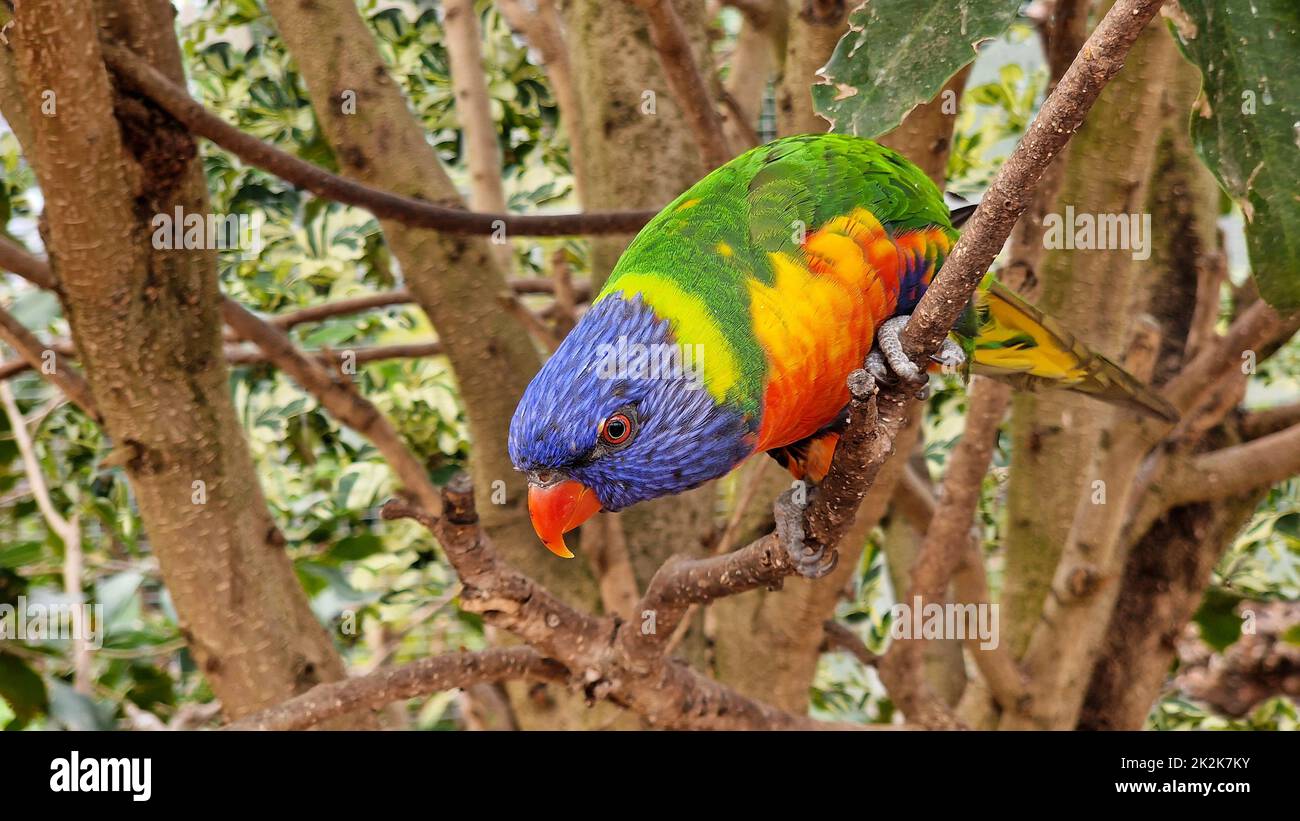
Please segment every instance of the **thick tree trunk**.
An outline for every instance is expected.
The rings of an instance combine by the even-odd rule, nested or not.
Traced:
[[[1177,640],[1198,607],[1215,564],[1254,511],[1265,492],[1233,499],[1183,506],[1167,512],[1132,549],[1121,584],[1120,598],[1113,613],[1100,657],[1094,667],[1078,725],[1079,729],[1139,730],[1165,685],[1175,657]]]
[[[1198,605],[1214,565],[1258,504],[1262,491],[1238,498],[1181,506],[1167,511],[1143,534],[1133,534],[1135,542],[1125,566],[1119,594],[1079,718],[1079,727],[1091,729],[1140,729],[1167,680],[1179,636]],[[1196,69],[1180,61],[1174,67],[1163,105],[1163,129],[1157,149],[1148,206],[1158,230],[1153,239],[1151,292],[1148,296],[1149,310],[1162,327],[1162,344],[1154,378],[1161,383],[1180,368],[1199,342],[1197,324],[1203,305],[1218,307],[1220,251],[1217,224],[1219,188],[1194,153],[1186,127],[1186,117],[1201,83]]]
[[[690,129],[665,80],[658,53],[652,47],[645,14],[632,3],[601,0],[574,0],[567,9],[568,44],[577,94],[582,102],[582,141],[586,154],[574,159],[583,169],[586,181],[583,205],[585,210],[661,208],[706,173]],[[709,66],[704,3],[679,0],[673,4],[692,42],[697,65]],[[607,237],[593,239],[591,266],[594,288],[599,289],[631,237]]]
[[[208,214],[207,190],[193,139],[145,100],[114,92],[103,64],[94,10],[89,0],[34,0],[20,4],[12,43],[27,112],[43,112],[30,120],[33,139],[23,149],[34,161],[45,202],[44,237],[73,336],[107,432],[116,445],[113,457],[125,470],[189,647],[229,717],[244,716],[345,674],[329,635],[313,616],[257,482],[255,468],[232,405],[222,349],[215,253],[210,250],[158,249],[151,242],[155,214]],[[179,50],[171,30],[172,9],[164,0],[134,0],[116,5],[108,28],[177,82],[183,82]],[[369,723],[361,718],[339,723],[352,727]]]
[[[841,36],[847,32],[848,13],[855,4],[839,0],[788,0],[788,29],[783,67],[777,90],[776,105],[778,132],[783,135],[827,132],[830,123],[814,112],[811,90],[818,69],[825,65]]]
[[[1013,451],[1005,525],[1006,573],[1003,593],[1004,639],[1019,656],[1037,622],[1082,492],[1094,493],[1089,467],[1103,423],[1111,414],[1098,405],[1071,393],[1018,394],[1013,401],[1012,441]],[[1107,86],[1078,135],[1070,143],[1066,176],[1055,213],[1062,218],[1068,205],[1078,214],[1131,214],[1143,212],[1159,129],[1146,125],[1159,120],[1162,89],[1169,67],[1177,57],[1170,36],[1163,26],[1152,24],[1135,45],[1121,73]],[[1041,289],[1037,304],[1095,349],[1115,359],[1121,351],[1136,306],[1144,305],[1141,271],[1130,250],[1070,250],[1049,249],[1039,270]]]

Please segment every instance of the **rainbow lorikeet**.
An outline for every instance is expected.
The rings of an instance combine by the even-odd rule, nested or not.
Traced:
[[[603,508],[614,512],[641,501],[678,493],[724,475],[753,453],[768,451],[798,476],[819,480],[828,468],[841,413],[848,404],[847,375],[866,364],[882,376],[882,358],[899,378],[916,379],[916,367],[901,354],[897,333],[958,238],[940,190],[902,155],[863,138],[828,134],[785,138],[749,151],[711,172],[652,219],[631,243],[592,305],[529,385],[510,424],[509,449],[512,462],[529,477],[529,509],[536,532],[552,553],[571,558],[562,536]],[[939,359],[1005,378],[1022,389],[1058,384],[1167,418],[1173,411],[1121,368],[1083,346],[1060,326],[987,277]]]

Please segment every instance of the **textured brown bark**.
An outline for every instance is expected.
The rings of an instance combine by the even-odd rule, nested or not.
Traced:
[[[1082,491],[1089,486],[1088,466],[1106,414],[1097,404],[1063,392],[1019,395],[1013,399],[1011,479],[1008,486],[1005,541],[1007,566],[1003,595],[1004,637],[1016,655],[1023,652],[1050,585]],[[1167,71],[1177,57],[1165,27],[1152,24],[1139,38],[1118,77],[1107,87],[1069,149],[1066,178],[1054,212],[1062,216],[1069,205],[1079,213],[1126,214],[1142,212],[1159,130],[1142,125],[1158,120],[1162,88]],[[1113,358],[1121,351],[1135,304],[1141,306],[1138,267],[1127,250],[1092,251],[1048,250],[1038,271],[1041,289],[1037,305],[1060,321],[1093,348]]]
[[[1157,693],[1172,652],[1161,653],[1162,644],[1173,640],[1191,614],[1212,566],[1249,512],[1230,501],[1169,511],[1142,536],[1118,529],[1126,512],[1160,498],[1165,506],[1177,501],[1168,482],[1158,479],[1158,496],[1130,477],[1102,476],[1109,485],[1106,507],[1081,505],[1066,550],[1072,555],[1074,543],[1084,546],[1089,568],[1099,573],[1093,593],[1080,595],[1080,606],[1095,598],[1092,614],[1072,628],[1060,596],[1048,604],[1046,622],[1060,627],[1057,637],[1070,636],[1069,644],[1050,658],[1054,678],[1066,671],[1055,688],[1035,679],[1039,726],[1070,727],[1081,720],[1089,726],[1139,727]],[[1203,304],[1218,305],[1218,282],[1205,271],[1217,254],[1215,218],[1216,189],[1192,153],[1186,134],[1185,114],[1200,84],[1195,72],[1180,60],[1172,62],[1159,120],[1163,127],[1152,171],[1148,207],[1153,216],[1152,259],[1139,286],[1150,287],[1149,299],[1161,337],[1153,368],[1162,380],[1177,372],[1192,351],[1194,324]],[[1134,451],[1118,458],[1132,470],[1152,439],[1132,439],[1133,424],[1116,428],[1100,441],[1100,450]],[[1025,663],[1041,668],[1045,660],[1038,643],[1043,626],[1037,628]],[[1164,468],[1173,475],[1202,475],[1202,471],[1182,465]],[[1048,671],[1036,670],[1036,679],[1046,679]],[[1128,540],[1138,539],[1130,554]],[[1119,567],[1107,556],[1124,562]]]
[[[1202,301],[1218,310],[1219,272],[1226,272],[1226,262],[1219,247],[1217,225],[1219,189],[1211,174],[1195,155],[1185,121],[1200,86],[1200,75],[1190,64],[1175,62],[1162,104],[1162,131],[1157,147],[1148,204],[1155,232],[1149,268],[1160,274],[1148,278],[1152,283],[1145,298],[1147,312],[1159,323],[1162,332],[1161,349],[1153,382],[1161,385],[1178,369],[1195,347],[1198,335],[1197,322],[1212,329],[1216,317],[1199,317]]]
[[[342,663],[328,635],[312,614],[258,486],[255,469],[229,398],[228,375],[222,355],[214,252],[153,249],[151,217],[182,207],[186,213],[206,214],[207,194],[193,139],[140,99],[115,93],[103,66],[94,9],[88,1],[22,3],[11,41],[27,111],[37,112],[53,93],[55,114],[32,119],[27,155],[33,158],[46,204],[44,237],[60,293],[95,398],[124,467],[190,649],[228,714],[238,717],[344,675]],[[171,8],[164,0],[134,0],[115,5],[107,28],[173,78],[181,79],[180,51],[170,30]],[[202,504],[195,501],[198,487],[207,494]],[[359,719],[343,719],[342,726],[358,726]]]
[[[587,181],[583,204],[585,210],[612,208],[660,208],[704,175],[706,170],[680,107],[673,100],[657,54],[652,45],[644,13],[630,3],[601,0],[574,0],[566,10],[568,42],[577,95],[583,104],[581,128],[586,155],[577,158]],[[710,65],[706,46],[704,4],[679,0],[674,6],[691,39],[697,64]],[[631,237],[595,239],[592,243],[592,287],[599,288]]]
[[[776,95],[777,125],[779,135],[827,132],[830,123],[814,112],[811,89],[817,70],[825,64],[841,36],[846,33],[849,10],[854,5],[843,0],[788,0],[788,30],[784,60]]]
[[[1031,635],[1022,664],[1029,681],[1027,703],[1003,718],[1003,728],[1067,729],[1075,724],[1088,679],[1103,642],[1107,620],[1114,608],[1128,547],[1122,532],[1127,515],[1142,492],[1138,478],[1147,454],[1169,425],[1156,426],[1145,420],[1112,425],[1099,439],[1087,473],[1091,484],[1080,496],[1043,611]],[[1125,368],[1140,380],[1148,380],[1158,354],[1158,331],[1149,320],[1143,321],[1123,363]]]
[[[426,658],[400,666],[390,666],[341,682],[322,685],[281,705],[260,712],[228,726],[231,730],[297,730],[310,728],[338,715],[361,710],[376,711],[390,703],[456,688],[468,689],[479,684],[509,679],[553,680],[563,681],[568,678],[567,671],[556,662],[544,658],[527,646],[503,649],[491,649],[477,653],[459,652]]]
[[[899,652],[904,646],[911,645],[918,654],[920,681],[909,680],[900,688],[890,687],[890,695],[897,701],[903,690],[914,692],[921,686],[943,704],[949,706],[955,705],[963,695],[967,682],[962,643],[956,640],[947,639],[930,641],[897,641],[891,644],[887,657]],[[884,519],[884,545],[895,601],[912,606],[913,581],[924,533],[916,531],[903,517],[892,513]],[[923,597],[924,602],[947,602],[953,600],[946,583],[936,595]],[[905,714],[911,716],[906,707],[899,703]],[[884,668],[877,668],[885,675]]]
[[[687,29],[672,0],[628,0],[638,6],[645,14],[652,43],[656,49],[665,80],[692,133],[706,170],[713,170],[733,157],[723,132],[722,121],[714,102],[711,83],[706,79],[705,70],[711,73],[712,63],[707,54],[701,57],[693,30]]]
[[[1151,527],[1131,550],[1100,657],[1095,664],[1077,726],[1081,729],[1139,730],[1165,685],[1176,653],[1176,641],[1199,605],[1213,567],[1254,510],[1264,493],[1256,493],[1233,499],[1173,508]]]

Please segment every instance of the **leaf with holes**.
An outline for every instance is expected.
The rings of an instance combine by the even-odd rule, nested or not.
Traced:
[[[811,88],[816,111],[831,122],[833,131],[872,138],[893,129],[913,107],[936,97],[945,82],[976,57],[974,45],[1002,34],[1015,18],[1020,4],[1017,0],[869,0],[849,14],[849,30],[840,40],[826,66],[820,72],[826,81]]]
[[[1252,270],[1262,297],[1281,312],[1300,308],[1300,272],[1294,262],[1300,258],[1300,199],[1296,189],[1300,174],[1300,4],[1290,0],[1180,0],[1181,14],[1173,13],[1172,26],[1183,53],[1203,74],[1202,92],[1191,115],[1190,130],[1198,154],[1245,215],[1247,244]]]

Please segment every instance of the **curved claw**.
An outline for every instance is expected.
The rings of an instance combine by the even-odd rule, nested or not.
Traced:
[[[962,368],[966,363],[966,356],[961,346],[950,338],[945,338],[942,346],[938,354],[931,356],[930,360],[939,365],[943,373],[947,374],[960,373]]]
[[[901,332],[908,322],[910,315],[898,315],[887,320],[878,327],[876,333],[877,345],[889,367],[901,380],[911,383],[920,381],[923,372],[911,360],[904,351],[900,337]]]
[[[910,319],[910,315],[898,315],[884,321],[876,330],[876,343],[869,355],[864,367],[883,383],[891,385],[901,382],[916,386],[916,398],[924,400],[928,395],[929,376],[906,355],[899,335]],[[941,355],[948,352],[946,344]]]
[[[878,348],[873,348],[869,353],[863,367],[881,384],[891,385],[896,383],[897,377],[889,367],[884,356]]]
[[[803,526],[803,514],[807,505],[798,501],[793,490],[784,492],[778,499],[775,506],[777,536],[797,573],[804,578],[815,579],[824,577],[834,569],[838,562],[838,550],[823,545],[815,548],[806,544]]]
[[[798,574],[803,578],[812,579],[822,578],[832,572],[838,563],[838,550],[818,549],[815,553],[803,547],[804,555],[797,557],[791,556]]]

